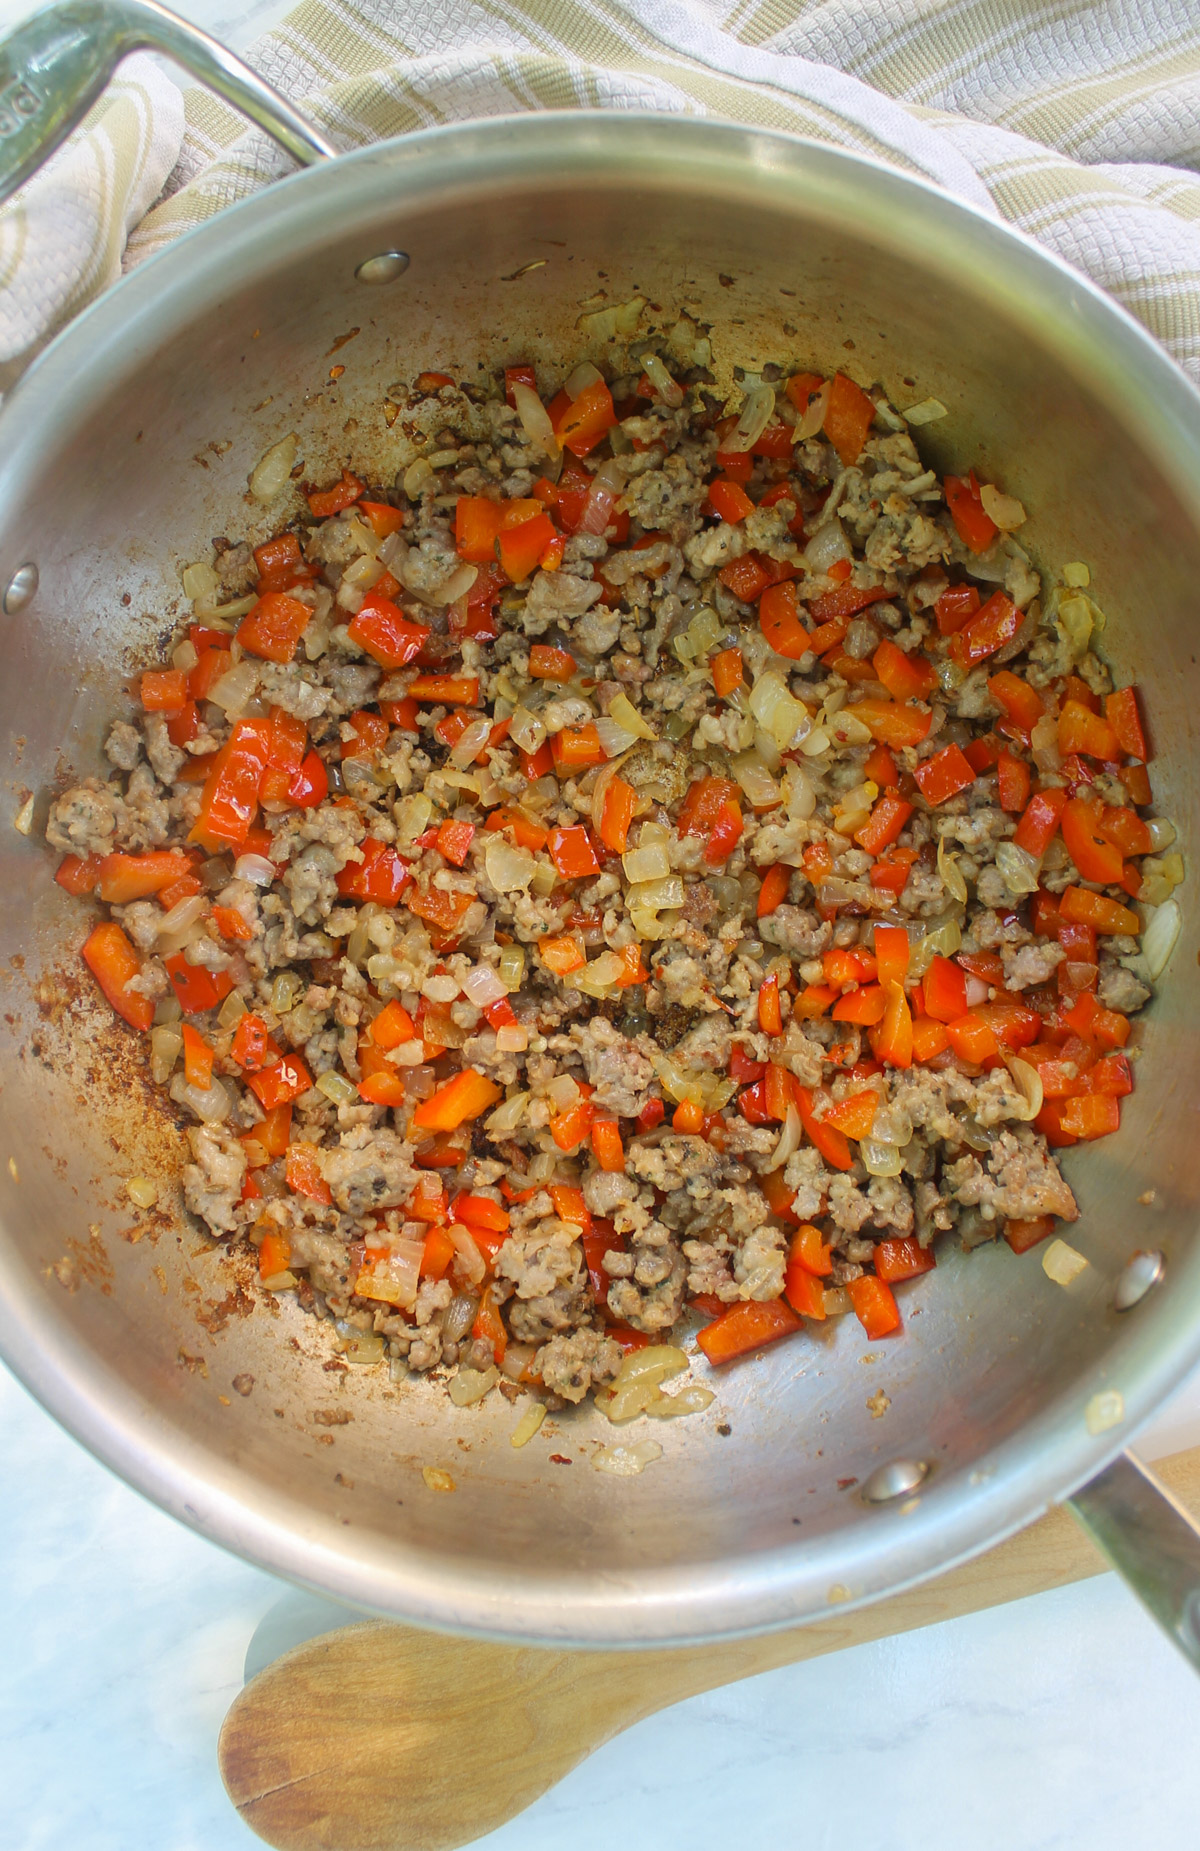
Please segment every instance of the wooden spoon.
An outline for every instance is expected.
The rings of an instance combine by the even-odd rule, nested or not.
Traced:
[[[277,1851],[453,1851],[495,1829],[526,1807],[592,1751],[641,1718],[690,1696],[777,1667],[1000,1604],[1102,1572],[1106,1565],[1066,1511],[1054,1510],[1024,1532],[941,1577],[867,1608],[828,1616],[796,1630],[702,1647],[650,1652],[586,1652],[473,1642],[372,1620],[346,1627],[294,1648],[253,1678],[233,1704],[222,1728],[218,1753],[226,1788],[246,1823]],[[1186,1505],[1200,1509],[1200,1448],[1158,1462],[1155,1471]]]

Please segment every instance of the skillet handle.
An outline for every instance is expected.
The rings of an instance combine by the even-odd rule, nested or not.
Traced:
[[[67,0],[35,14],[0,41],[0,204],[29,179],[62,143],[100,95],[119,62],[136,49],[151,49],[171,58],[263,129],[291,156],[305,166],[336,155],[339,150],[300,115],[286,99],[216,41],[152,0]]]
[[[1200,1671],[1200,1526],[1141,1462],[1126,1452],[1066,1501],[1072,1514],[1196,1671]]]

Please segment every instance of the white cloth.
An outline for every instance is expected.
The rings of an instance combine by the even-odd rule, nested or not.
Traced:
[[[178,156],[185,128],[182,93],[146,54],[128,59],[83,126],[0,216],[0,386],[17,375],[56,329],[119,276],[128,234],[156,200]]]
[[[347,148],[437,123],[546,107],[656,108],[789,130],[884,158],[998,212],[1092,277],[1141,318],[1185,370],[1200,381],[1200,137],[1200,9],[1194,0],[878,0],[305,0],[249,53],[249,61]],[[220,100],[189,90],[182,136],[178,93],[143,56],[128,62],[86,129],[0,224],[0,383],[17,372],[61,324],[126,268],[284,170],[288,162]],[[172,166],[164,196],[147,212]]]

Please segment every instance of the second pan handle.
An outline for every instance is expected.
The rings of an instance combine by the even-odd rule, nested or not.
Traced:
[[[58,148],[98,98],[118,64],[134,50],[152,49],[173,60],[265,131],[296,160],[306,166],[337,155],[338,149],[249,67],[209,36],[152,0],[69,0],[37,12],[0,41],[0,205],[30,178]]]
[[[1126,1452],[1066,1501],[1071,1513],[1193,1667],[1200,1672],[1200,1528],[1187,1511],[1141,1462]]]

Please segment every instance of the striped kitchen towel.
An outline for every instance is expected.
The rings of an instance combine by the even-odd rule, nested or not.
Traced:
[[[1198,0],[773,0],[304,0],[249,53],[249,61],[347,148],[432,125],[539,108],[649,108],[725,119],[799,133],[890,161],[1000,213],[1091,276],[1144,322],[1185,370],[1200,382],[1200,27]],[[220,101],[194,89],[186,94],[186,132],[166,193],[129,237],[124,263],[133,265],[187,229],[286,170],[287,160]],[[48,308],[48,326],[80,305],[81,292]],[[0,342],[7,332],[0,298]]]
[[[127,237],[158,197],[179,153],[184,131],[184,100],[177,86],[143,53],[128,59],[83,124],[46,170],[35,177],[0,218],[0,391],[11,384],[53,332],[120,276]]]

